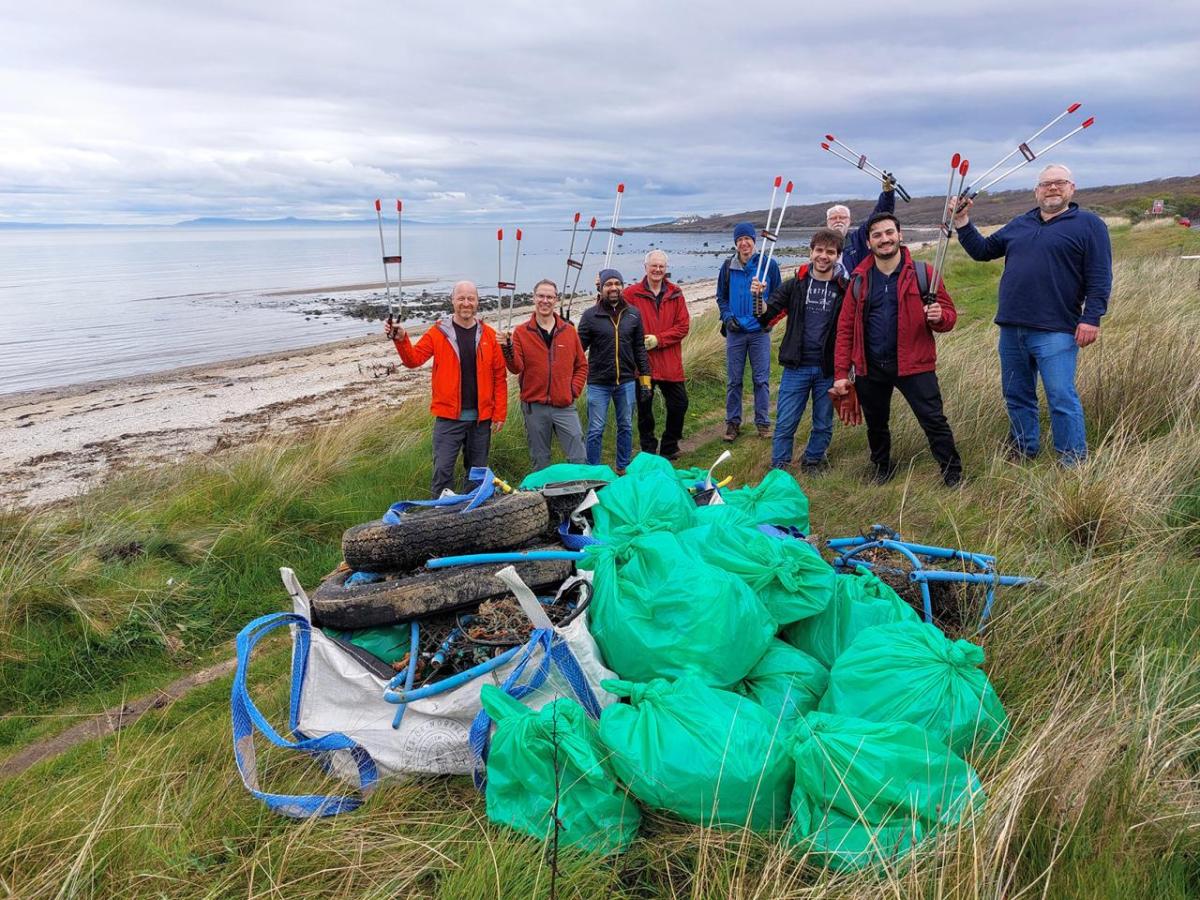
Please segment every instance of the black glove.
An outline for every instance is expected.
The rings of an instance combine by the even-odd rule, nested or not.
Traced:
[[[637,387],[637,397],[639,402],[644,404],[652,402],[653,396],[653,387],[651,383],[644,383],[639,380]]]
[[[734,316],[730,316],[725,322],[726,327],[729,332],[738,333],[744,332],[745,330],[738,319]]]

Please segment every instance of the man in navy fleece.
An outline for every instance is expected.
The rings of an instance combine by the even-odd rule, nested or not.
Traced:
[[[1100,321],[1107,309],[1112,279],[1112,253],[1107,227],[1099,217],[1070,201],[1076,189],[1069,168],[1050,164],[1040,172],[1034,196],[1039,207],[1015,219],[987,238],[969,222],[970,200],[953,219],[960,243],[971,258],[982,261],[1005,257],[1005,267],[1000,283],[996,322],[1000,327],[999,349],[1003,392],[1010,420],[1009,453],[1016,458],[1033,458],[1039,451],[1039,423],[1036,379],[1040,373],[1049,408],[1054,447],[1062,464],[1070,466],[1087,457],[1087,445],[1083,410],[1075,385],[1077,350],[1094,342],[1099,335]]]
[[[862,260],[869,256],[866,221],[855,229],[851,231],[852,219],[849,207],[839,204],[829,208],[826,213],[826,227],[837,231],[843,236],[844,246],[834,275],[839,278],[848,278]],[[883,181],[883,189],[869,218],[881,213],[893,213],[895,209],[895,181],[890,176]]]

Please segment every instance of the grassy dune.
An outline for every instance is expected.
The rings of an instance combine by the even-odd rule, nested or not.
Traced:
[[[895,453],[908,468],[886,488],[865,487],[866,451],[862,429],[836,431],[831,472],[807,483],[815,532],[832,537],[884,521],[915,539],[995,553],[1003,570],[1039,576],[1046,590],[1002,590],[987,638],[988,669],[1013,720],[1014,738],[980,770],[990,799],[978,820],[899,873],[835,876],[805,865],[768,836],[707,831],[648,815],[643,837],[627,855],[607,861],[569,855],[560,860],[557,889],[561,896],[830,897],[924,896],[1193,897],[1200,893],[1200,346],[1200,266],[1176,258],[1185,239],[1194,254],[1200,237],[1174,230],[1114,229],[1118,261],[1113,302],[1100,344],[1082,353],[1080,381],[1093,455],[1077,470],[1061,471],[1046,454],[1031,466],[1006,463],[998,449],[1006,429],[991,318],[1000,266],[971,263],[954,251],[947,280],[962,309],[959,329],[940,341],[940,377],[970,482],[957,492],[942,488],[920,431],[902,403],[895,407]],[[375,515],[396,497],[422,495],[429,481],[428,413],[413,403],[396,415],[367,411],[302,443],[265,445],[176,468],[129,474],[53,513],[0,515],[0,754],[73,723],[74,717],[157,687],[200,662],[229,653],[227,641],[250,617],[286,605],[276,567],[290,564],[309,585],[336,563],[341,529]],[[0,893],[16,896],[384,896],[521,897],[546,895],[551,877],[540,845],[487,824],[482,799],[464,778],[439,779],[383,788],[359,811],[332,821],[297,823],[277,818],[244,791],[231,761],[226,677],[106,740],[89,742],[0,785]],[[686,347],[693,386],[687,433],[707,435],[683,463],[709,462],[721,449],[723,353],[712,317],[698,320]],[[254,680],[263,708],[285,722],[288,648],[277,640],[256,663]],[[302,763],[268,752],[262,780],[273,789],[310,786],[317,773]],[[498,440],[496,470],[518,479],[527,460],[516,419]],[[738,479],[758,480],[769,462],[768,444],[743,437],[732,461]]]

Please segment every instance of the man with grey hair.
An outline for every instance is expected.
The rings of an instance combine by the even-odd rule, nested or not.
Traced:
[[[840,203],[829,208],[826,213],[826,226],[838,232],[843,236],[844,244],[836,273],[838,278],[847,278],[869,254],[866,221],[851,232],[852,217],[848,207]],[[871,214],[867,219],[881,213],[893,213],[895,209],[895,180],[888,176],[883,183],[883,189]]]
[[[644,341],[649,361],[651,382],[651,390],[640,392],[637,401],[639,442],[642,452],[656,453],[672,460],[680,455],[679,445],[688,403],[682,359],[681,343],[691,327],[685,298],[681,289],[667,278],[668,256],[661,249],[648,251],[644,259],[645,275],[641,281],[626,287],[623,294],[625,301],[638,311],[642,319],[645,335]],[[661,441],[656,437],[653,398],[655,388],[661,392],[665,403],[666,415]]]
[[[1087,456],[1084,412],[1074,383],[1078,350],[1091,344],[1099,335],[1101,317],[1106,313],[1112,280],[1111,245],[1107,229],[1100,217],[1070,201],[1076,189],[1069,168],[1052,163],[1040,171],[1034,193],[1037,207],[1016,218],[986,238],[969,222],[970,200],[962,204],[953,221],[961,245],[970,257],[983,262],[1003,257],[1006,262],[999,286],[997,314],[1002,387],[1010,421],[1007,451],[1011,459],[1022,460],[1036,457],[1040,445],[1037,379],[1040,375],[1049,408],[1054,447],[1063,466],[1072,466]]]
[[[451,296],[453,316],[436,321],[414,346],[402,324],[389,321],[385,325],[385,334],[393,341],[404,366],[417,369],[432,357],[431,412],[435,418],[432,437],[433,453],[432,494],[435,499],[453,485],[455,464],[461,452],[464,468],[463,491],[469,490],[468,474],[472,468],[487,466],[492,432],[501,431],[507,411],[507,377],[504,359],[494,329],[477,319],[479,300],[476,286],[467,280],[454,284]]]

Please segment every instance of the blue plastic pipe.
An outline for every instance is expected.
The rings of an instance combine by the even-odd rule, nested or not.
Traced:
[[[406,704],[452,690],[482,675],[490,673],[510,661],[524,646],[519,645],[494,658],[469,669],[451,676],[439,682],[413,690],[409,687],[402,691],[385,690],[384,699],[388,702],[400,704]]]
[[[427,562],[427,568],[434,569],[459,566],[501,563],[515,563],[540,560],[582,560],[586,554],[578,551],[560,550],[541,550],[499,553],[491,553],[451,556],[436,558]]]

